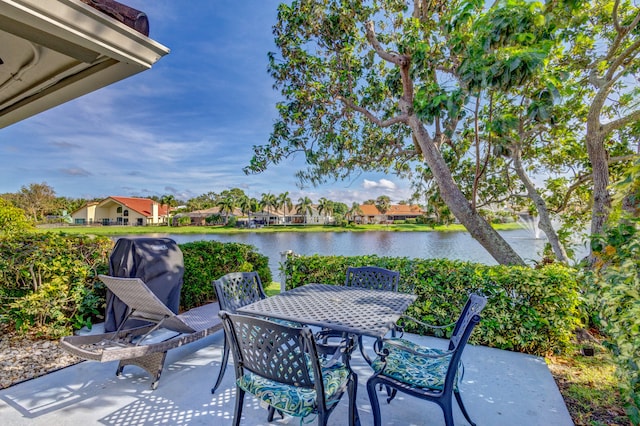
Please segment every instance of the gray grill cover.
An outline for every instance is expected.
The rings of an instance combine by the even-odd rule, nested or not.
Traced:
[[[110,275],[115,277],[134,278],[139,278],[144,281],[153,293],[174,312],[178,314],[180,299],[180,293],[183,282],[184,268],[183,255],[177,243],[170,238],[120,238],[116,243],[110,258]],[[105,332],[116,331],[125,318],[128,306],[107,289],[106,299],[105,326]],[[126,325],[127,329],[145,324],[140,321],[130,321]]]

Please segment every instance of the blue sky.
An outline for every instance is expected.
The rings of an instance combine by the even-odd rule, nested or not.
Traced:
[[[274,49],[271,27],[275,23],[277,2],[272,0],[252,0],[244,2],[207,1],[187,2],[168,0],[123,0],[129,5],[145,12],[149,16],[151,38],[171,49],[171,53],[158,61],[152,69],[3,129],[0,133],[0,193],[19,191],[22,186],[45,182],[54,188],[58,196],[74,197],[143,196],[171,194],[184,200],[212,191],[219,192],[237,186],[256,199],[266,192],[277,194],[288,190],[293,201],[306,195],[315,202],[321,197],[349,203],[387,195],[395,202],[409,198],[409,183],[396,177],[379,174],[358,174],[348,181],[300,189],[294,175],[301,166],[300,158],[286,161],[262,174],[246,176],[242,171],[252,157],[252,146],[266,143],[276,116],[275,105],[279,97],[267,72],[267,52]]]

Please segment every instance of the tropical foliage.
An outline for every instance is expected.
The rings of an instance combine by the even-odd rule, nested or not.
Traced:
[[[489,296],[490,300],[483,313],[482,325],[474,333],[472,341],[494,347],[541,355],[563,351],[568,348],[575,328],[579,325],[580,319],[578,289],[582,287],[582,279],[576,270],[556,264],[539,269],[516,266],[490,266],[468,262],[435,259],[431,260],[369,256],[342,257],[341,256],[290,256],[284,266],[287,288],[294,288],[309,282],[320,282],[343,286],[346,267],[373,265],[399,271],[401,275],[399,290],[416,294],[418,298],[410,307],[407,314],[429,324],[440,325],[448,324],[455,320],[469,293],[479,291]],[[422,334],[433,333],[431,329],[417,327],[409,321],[406,325],[408,331]]]
[[[278,105],[279,120],[275,124],[269,142],[254,148],[255,154],[246,172],[258,172],[295,154],[305,155],[306,167],[297,173],[300,181],[315,184],[334,179],[343,179],[360,170],[390,172],[413,179],[417,196],[441,222],[455,216],[500,263],[522,263],[516,253],[481,219],[480,208],[497,204],[537,214],[555,258],[566,263],[570,255],[569,236],[581,231],[590,219],[595,234],[610,211],[608,183],[627,167],[638,141],[639,91],[633,77],[639,68],[638,26],[640,14],[635,3],[617,0],[601,1],[575,0],[546,2],[455,0],[450,2],[406,1],[353,2],[301,0],[280,4],[274,32],[277,51],[270,53],[270,71],[284,99]],[[546,183],[540,186],[540,176],[546,176]],[[555,227],[556,219],[563,220],[560,228]]]
[[[0,321],[12,322],[18,330],[30,330],[49,337],[56,337],[70,333],[74,329],[90,324],[104,311],[104,287],[97,281],[96,274],[108,272],[108,257],[113,243],[108,237],[67,236],[54,233],[40,233],[28,232],[0,238]]]
[[[594,288],[590,294],[592,304],[607,336],[606,344],[612,350],[618,365],[618,375],[627,403],[627,411],[634,424],[640,424],[640,218],[638,214],[640,210],[640,159],[630,171],[617,185],[617,220],[613,220],[605,229],[605,233],[593,242],[593,249],[597,257]]]

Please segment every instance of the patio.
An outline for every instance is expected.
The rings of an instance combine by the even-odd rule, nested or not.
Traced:
[[[219,333],[191,344],[170,351],[158,389],[151,392],[149,378],[144,371],[135,367],[126,367],[122,377],[115,377],[116,363],[85,362],[0,391],[0,416],[3,425],[76,425],[80,424],[135,425],[166,424],[170,425],[231,424],[234,407],[235,393],[233,369],[230,365],[219,390],[213,396],[210,392],[220,363],[223,333]],[[529,355],[470,345],[464,351],[465,375],[461,390],[472,419],[479,425],[511,425],[527,426],[542,425],[567,426],[573,424],[559,391],[543,359]],[[383,425],[444,425],[441,411],[436,405],[399,394],[390,405],[381,399]],[[366,390],[366,381],[371,371],[357,350],[352,364],[359,377],[358,408],[362,425],[371,425],[373,421]],[[266,425],[267,412],[252,397],[246,396],[242,425]],[[330,425],[346,425],[347,401],[346,395],[330,418]],[[445,344],[444,340],[410,335],[410,339],[434,346]],[[299,425],[299,419],[292,417],[276,418],[273,424]],[[456,406],[454,410],[456,425],[468,425]],[[365,339],[365,345],[372,341]]]

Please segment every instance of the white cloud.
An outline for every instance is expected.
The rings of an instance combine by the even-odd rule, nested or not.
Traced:
[[[397,185],[393,182],[387,179],[382,178],[376,182],[370,180],[364,179],[363,184],[363,188],[367,190],[374,189],[382,189],[388,191],[393,191],[397,189]]]

